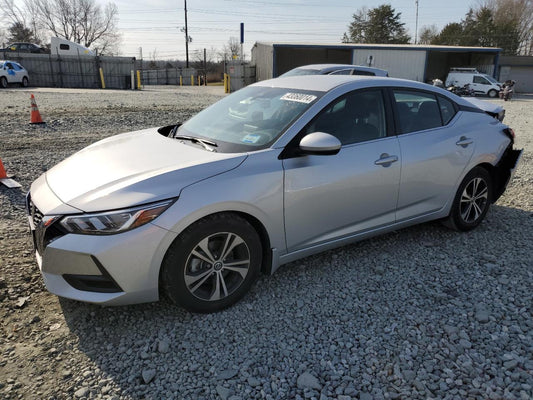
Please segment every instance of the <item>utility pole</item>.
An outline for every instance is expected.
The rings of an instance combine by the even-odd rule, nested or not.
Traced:
[[[186,55],[186,68],[189,68],[189,53],[188,49],[189,37],[188,33],[187,14],[187,2],[188,1],[184,0],[185,20],[185,35]]]
[[[204,48],[204,86],[207,86],[207,70],[206,53],[206,48]]]
[[[416,8],[415,33],[415,45],[417,44],[418,26],[418,9],[419,1],[417,0],[415,0]]]

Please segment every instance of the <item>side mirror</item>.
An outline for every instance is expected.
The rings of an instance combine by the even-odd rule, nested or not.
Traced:
[[[330,134],[322,132],[315,132],[309,134],[302,138],[300,142],[299,147],[301,154],[310,155],[333,155],[337,154],[340,150],[342,145],[338,138]]]

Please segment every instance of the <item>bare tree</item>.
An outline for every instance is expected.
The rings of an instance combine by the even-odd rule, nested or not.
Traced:
[[[432,25],[430,26],[423,26],[421,29],[418,42],[420,44],[431,44],[432,41],[437,37],[439,33],[439,29],[436,25]]]
[[[7,35],[5,30],[1,28],[0,29],[0,46],[5,47],[7,44]]]
[[[0,0],[1,20],[12,25],[17,23],[31,30],[37,42],[45,42],[41,39],[50,35],[61,37],[94,49],[101,53],[113,54],[117,52],[120,39],[117,29],[118,10],[116,4],[109,2],[103,8],[94,0],[24,0],[15,4],[14,0]]]
[[[239,56],[241,47],[238,38],[234,37],[230,37],[227,44],[224,45],[221,52],[219,52],[219,57],[224,60],[226,60],[237,59]]]
[[[519,44],[518,49],[518,54],[523,55],[533,55],[533,1],[529,0],[488,0],[486,6],[493,11],[494,19],[496,23],[505,26],[511,24],[515,24],[517,28]]]
[[[0,0],[0,22],[3,22],[11,27],[21,27],[30,31],[31,31],[32,41],[40,44],[44,42],[45,33],[40,28],[36,17],[38,12],[34,4],[29,0],[24,0],[24,2],[20,4],[15,4],[14,0]]]
[[[107,3],[103,9],[93,0],[33,0],[40,12],[38,17],[40,22],[54,35],[82,44],[87,47],[92,47],[102,53],[108,52],[112,52],[116,46],[119,36],[117,32],[117,23],[118,9],[114,3]]]

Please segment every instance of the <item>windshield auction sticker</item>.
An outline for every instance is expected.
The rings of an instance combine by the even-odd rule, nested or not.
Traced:
[[[300,93],[287,93],[280,98],[282,100],[298,102],[308,104],[315,100],[318,97],[313,95]]]

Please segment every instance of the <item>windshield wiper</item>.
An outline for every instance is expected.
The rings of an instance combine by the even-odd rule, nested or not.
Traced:
[[[176,139],[188,140],[194,143],[197,143],[203,146],[206,150],[214,152],[216,150],[212,147],[218,147],[218,145],[214,142],[204,139],[192,136],[182,135],[178,135],[174,134],[172,137]]]

